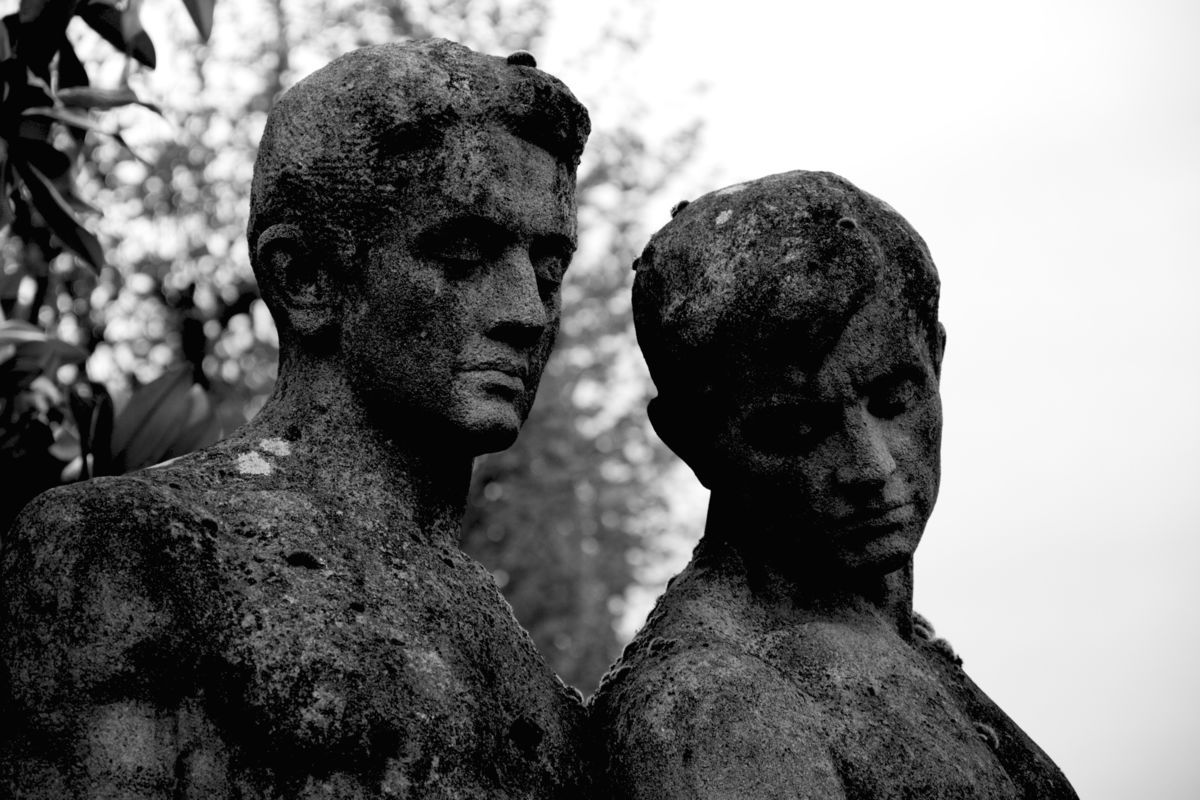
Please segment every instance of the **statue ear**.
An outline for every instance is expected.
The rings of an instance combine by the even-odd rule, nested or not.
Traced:
[[[301,337],[311,337],[325,333],[336,322],[339,299],[336,283],[323,259],[308,247],[307,238],[298,226],[290,224],[277,224],[270,227],[260,235],[256,247],[258,268],[269,277],[277,303],[282,306],[291,329]]]
[[[649,401],[647,412],[652,425],[663,442],[691,468],[703,485],[712,490],[711,483],[715,433],[706,414],[702,410],[702,403],[680,402],[669,396],[658,395]]]

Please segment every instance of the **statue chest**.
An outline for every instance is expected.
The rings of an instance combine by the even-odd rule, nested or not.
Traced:
[[[352,550],[314,541],[274,541],[269,548],[231,548],[224,554],[228,616],[220,630],[219,664],[205,693],[216,700],[231,745],[250,773],[270,771],[273,783],[321,780],[349,771],[360,781],[392,787],[377,796],[443,791],[467,796],[540,796],[535,787],[554,778],[554,763],[573,739],[576,719],[559,683],[541,661],[484,569],[454,549],[412,544]]]
[[[849,796],[869,798],[985,798],[993,800],[1026,796],[1003,765],[999,752],[1003,733],[972,717],[955,698],[953,693],[910,647],[898,638],[831,626],[807,631],[802,637],[784,636],[765,652],[768,659],[791,677],[814,719],[818,721],[836,767]]]

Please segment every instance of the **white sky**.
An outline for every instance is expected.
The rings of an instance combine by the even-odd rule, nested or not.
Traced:
[[[963,655],[969,674],[1059,763],[1084,799],[1200,798],[1200,595],[1195,578],[1200,556],[1200,358],[1200,246],[1200,5],[1183,2],[803,2],[740,0],[734,5],[667,0],[657,3],[653,37],[635,66],[628,89],[661,114],[691,114],[688,89],[700,81],[711,86],[698,107],[708,125],[704,156],[679,178],[696,192],[797,167],[838,172],[898,208],[929,242],[943,280],[942,316],[950,335],[943,376],[945,422],[942,493],[917,559],[917,606]],[[560,48],[614,3],[562,4]],[[575,87],[571,73],[542,63]],[[668,200],[653,227],[667,221]]]

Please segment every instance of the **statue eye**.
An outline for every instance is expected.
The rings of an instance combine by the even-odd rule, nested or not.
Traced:
[[[491,224],[483,221],[471,218],[450,220],[426,232],[419,241],[420,252],[429,258],[441,263],[451,277],[462,277],[487,261],[495,258],[502,244],[501,238]]]
[[[462,235],[442,238],[430,248],[430,254],[436,259],[449,266],[465,270],[481,263],[487,259],[488,253],[485,243],[481,242],[478,237]]]
[[[553,242],[539,241],[534,243],[530,250],[530,257],[537,279],[539,291],[543,298],[548,298],[556,293],[560,288],[571,257],[571,252],[569,248]]]
[[[881,419],[894,419],[907,411],[918,401],[919,391],[918,384],[910,378],[903,378],[898,380],[888,381],[871,390],[867,399],[867,409],[870,414]]]

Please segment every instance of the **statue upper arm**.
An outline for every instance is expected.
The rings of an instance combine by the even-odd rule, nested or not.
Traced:
[[[180,714],[195,689],[188,670],[189,625],[180,616],[182,595],[188,592],[175,578],[170,544],[163,546],[162,525],[190,527],[145,484],[120,479],[99,487],[88,483],[57,490],[34,501],[15,522],[0,551],[0,650],[7,679],[3,694],[9,713],[0,747],[0,781],[14,796],[92,796],[173,797],[180,747]]]

